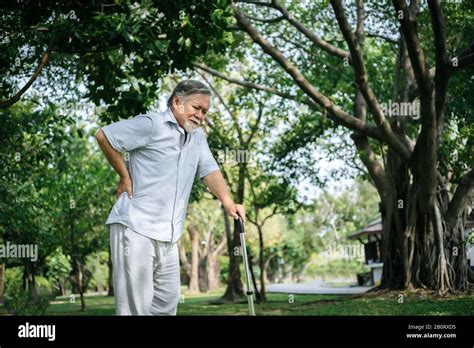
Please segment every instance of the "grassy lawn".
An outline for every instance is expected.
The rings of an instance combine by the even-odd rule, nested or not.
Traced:
[[[255,304],[256,315],[378,315],[474,315],[474,297],[470,294],[441,297],[432,294],[416,292],[403,292],[403,303],[399,303],[399,293],[391,292],[382,294],[369,294],[357,297],[333,295],[295,295],[291,297],[287,294],[268,294],[268,302],[261,304]],[[205,294],[190,294],[183,290],[183,301],[178,306],[178,316],[195,315],[246,315],[248,310],[247,303],[243,301],[235,304],[214,304],[223,293],[223,289],[214,292]],[[86,296],[86,312],[80,312],[80,301],[76,298],[76,303],[70,303],[69,298],[59,299],[53,302],[47,311],[46,315],[114,315],[114,299],[106,296]]]

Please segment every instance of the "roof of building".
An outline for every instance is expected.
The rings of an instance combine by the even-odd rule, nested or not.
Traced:
[[[364,229],[360,230],[353,234],[347,237],[349,239],[357,239],[363,237],[367,237],[373,235],[381,235],[383,231],[382,227],[382,223],[380,218],[379,218],[375,220],[374,220],[365,227]],[[469,215],[468,215],[466,223],[465,228],[468,229],[474,228],[474,209],[472,209]]]
[[[382,224],[381,219],[377,219],[368,224],[364,229],[360,230],[353,234],[347,237],[349,239],[358,239],[358,238],[367,236],[372,235],[382,234]]]

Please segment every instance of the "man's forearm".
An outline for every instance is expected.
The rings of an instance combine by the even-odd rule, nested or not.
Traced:
[[[115,150],[110,144],[101,128],[100,128],[95,137],[101,150],[104,154],[110,164],[114,168],[121,178],[129,178],[129,174],[125,164],[120,153]]]
[[[203,181],[212,193],[221,201],[224,206],[228,205],[232,205],[233,203],[228,187],[225,181],[221,172],[220,171],[216,171],[204,177]]]
[[[246,214],[244,206],[240,204],[234,204],[230,194],[229,189],[220,171],[216,171],[204,177],[204,182],[209,189],[222,203],[222,204],[230,216],[234,217],[235,219],[242,218],[245,223],[246,219]]]

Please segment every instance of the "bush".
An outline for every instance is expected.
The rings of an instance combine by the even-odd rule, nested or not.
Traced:
[[[53,294],[47,293],[40,293],[35,297],[31,297],[28,291],[19,286],[13,285],[15,286],[9,286],[8,291],[4,295],[4,304],[5,308],[10,314],[15,315],[44,315],[51,302],[54,298]]]
[[[22,283],[23,271],[23,267],[13,267],[9,268],[5,268],[5,286],[4,293],[6,293],[9,291],[9,287],[21,287]]]
[[[63,253],[62,248],[59,247],[50,255],[46,257],[46,264],[48,268],[47,275],[49,279],[53,282],[55,289],[55,293],[59,295],[64,295],[65,291],[68,286],[67,283],[67,279],[72,270],[71,261],[70,256]]]
[[[90,272],[91,277],[88,283],[88,289],[95,291],[101,292],[106,290],[108,286],[108,278],[109,274],[108,263],[108,251],[103,251],[94,253],[88,256],[86,260],[85,270]]]
[[[344,277],[352,277],[356,278],[357,273],[360,273],[364,271],[364,266],[360,261],[350,260],[337,259],[335,260],[330,260],[322,264],[311,264],[307,269],[305,273],[306,276],[315,277],[331,278]]]
[[[54,290],[54,285],[47,278],[40,276],[36,276],[35,278],[36,288],[37,292],[42,295],[48,295],[53,294]]]
[[[225,284],[227,283],[229,271],[229,258],[227,257],[221,257],[220,260],[220,270],[219,277],[220,283]]]
[[[49,281],[45,277],[37,276],[35,279],[37,287],[36,289],[38,294],[35,298],[32,298],[27,290],[22,287],[22,280],[23,268],[21,267],[6,268],[5,280],[4,303],[5,310],[13,315],[44,315],[54,297],[51,293],[52,287]]]

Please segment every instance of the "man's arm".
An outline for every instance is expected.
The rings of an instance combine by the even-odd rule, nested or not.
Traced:
[[[102,129],[99,129],[95,136],[96,139],[101,150],[104,154],[108,161],[120,176],[120,180],[118,184],[117,191],[117,197],[124,192],[127,192],[129,198],[132,198],[132,182],[125,164],[120,153],[113,148],[109,142]]]
[[[235,204],[232,199],[227,185],[225,181],[221,172],[217,170],[206,176],[202,179],[211,192],[219,199],[230,216],[235,217],[233,218],[238,219],[239,214],[245,222],[246,220],[245,213],[245,209],[243,205],[239,204]]]

